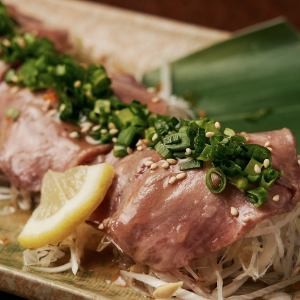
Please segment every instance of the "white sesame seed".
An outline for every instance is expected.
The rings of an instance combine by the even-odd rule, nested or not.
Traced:
[[[117,142],[117,138],[115,137],[113,137],[112,140],[113,143],[116,143]]]
[[[157,163],[153,163],[150,165],[150,169],[153,170],[157,169],[158,167]]]
[[[66,106],[67,105],[64,104],[60,105],[59,110],[61,112],[63,112],[65,110]]]
[[[220,122],[216,121],[218,122],[215,122],[214,126],[216,127],[214,128],[220,129],[221,127],[221,126]]]
[[[19,82],[18,81],[18,77],[15,75],[14,74],[11,78],[11,81],[15,83]]]
[[[140,138],[136,144],[136,146],[139,146],[143,144],[142,140]]]
[[[271,152],[274,150],[270,147],[265,147]]]
[[[105,129],[101,129],[100,132],[101,134],[105,134],[109,131],[108,130],[104,128]]]
[[[8,39],[4,39],[2,42],[2,43],[5,47],[9,47],[11,44],[11,43]]]
[[[172,158],[166,159],[166,161],[171,165],[173,165],[177,164],[177,160]]]
[[[176,179],[179,180],[186,178],[187,174],[185,172],[181,172],[183,173],[180,173],[176,175]]]
[[[277,194],[275,195],[274,195],[272,199],[273,201],[278,202],[280,200],[280,196]]]
[[[188,155],[189,155],[193,152],[192,151],[190,148],[186,148],[185,150],[185,154]]]
[[[154,93],[156,91],[155,87],[148,87],[147,90],[149,93]]]
[[[265,159],[263,162],[263,164],[264,168],[268,168],[270,164],[270,160],[269,159]]]
[[[152,140],[153,142],[157,140],[158,138],[158,134],[156,133],[152,136]]]
[[[270,141],[266,141],[268,142],[265,142],[264,147],[269,147],[270,145]]]
[[[78,138],[79,137],[79,133],[77,131],[73,131],[69,133],[69,137],[75,139],[73,138]]]
[[[88,136],[85,136],[85,138],[86,142],[92,145],[96,145],[100,144],[100,141],[94,139],[90,136],[86,135]]]
[[[81,85],[81,81],[80,80],[76,80],[74,83],[74,87],[77,88],[79,88]]]
[[[160,98],[156,96],[157,97],[154,97],[150,100],[154,103],[156,103],[160,101]]]
[[[104,228],[104,224],[102,222],[98,227],[98,229],[103,230]]]
[[[108,124],[108,128],[111,129],[115,129],[116,127],[114,123],[113,122],[109,122]]]
[[[237,208],[235,207],[231,207],[230,210],[231,215],[234,216],[238,216],[239,214],[239,212]]]
[[[215,133],[213,132],[206,132],[205,136],[208,138],[210,138],[210,137],[214,136]]]
[[[171,176],[169,179],[168,183],[170,184],[174,184],[176,181],[177,180],[175,176]]]
[[[127,147],[127,153],[130,154],[134,151],[129,147]]]
[[[17,40],[17,44],[22,48],[24,48],[26,45],[25,41],[22,37],[18,37]]]
[[[169,163],[167,161],[163,161],[162,166],[161,164],[162,168],[167,169],[169,168]]]
[[[298,159],[298,164],[300,167],[300,159]]]
[[[254,168],[254,172],[257,174],[260,174],[261,172],[261,167],[259,165],[255,164]]]
[[[149,160],[144,163],[146,167],[150,167],[152,165],[153,161]]]
[[[111,135],[114,135],[118,133],[118,129],[114,128],[112,129],[110,129],[109,132]]]
[[[92,131],[96,131],[100,129],[102,127],[100,125],[96,125],[92,127]]]
[[[137,151],[142,151],[143,149],[143,145],[142,147],[141,145],[137,147]]]
[[[87,132],[91,129],[92,125],[92,123],[90,122],[84,122],[80,124],[81,130],[82,133],[86,133]]]

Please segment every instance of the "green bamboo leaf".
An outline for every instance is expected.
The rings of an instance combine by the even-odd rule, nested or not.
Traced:
[[[299,36],[288,23],[278,20],[239,34],[231,39],[190,55],[171,64],[172,81],[174,94],[184,97],[190,102],[195,110],[204,110],[210,117],[222,121],[225,126],[229,126],[241,131],[261,131],[287,127],[292,129],[300,145],[300,124],[299,120],[300,112],[300,41]],[[159,83],[159,72],[156,70],[145,75],[144,81],[148,86],[153,86]]]

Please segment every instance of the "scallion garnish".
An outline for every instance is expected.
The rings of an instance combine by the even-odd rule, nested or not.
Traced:
[[[226,186],[227,182],[226,176],[225,175],[220,168],[212,168],[208,170],[206,174],[206,184],[209,189],[212,193],[219,193],[223,192]]]
[[[267,199],[267,191],[264,187],[260,186],[254,189],[248,190],[246,193],[248,197],[250,202],[256,207],[259,207],[264,204]]]
[[[190,160],[180,163],[180,170],[182,171],[194,169],[198,169],[202,167],[203,166],[203,162],[199,160]]]
[[[250,201],[257,207],[261,206],[267,198],[267,191],[280,176],[280,172],[272,167],[271,152],[265,147],[254,144],[248,144],[244,137],[237,135],[233,129],[229,128],[222,129],[220,123],[204,118],[196,120],[186,120],[168,116],[158,115],[149,112],[146,106],[135,100],[128,104],[124,103],[113,94],[111,87],[111,82],[104,67],[100,65],[92,65],[84,67],[70,56],[58,52],[50,40],[20,31],[16,22],[9,16],[6,7],[0,2],[0,58],[11,66],[5,75],[6,82],[29,88],[34,91],[52,90],[58,98],[57,106],[61,120],[76,123],[81,126],[83,122],[91,123],[91,129],[83,132],[100,143],[114,143],[113,154],[118,157],[123,157],[131,153],[139,140],[146,140],[148,147],[154,148],[163,158],[188,159],[180,163],[180,170],[200,169],[205,163],[214,166],[206,173],[206,184],[213,193],[221,193],[225,188],[228,182],[247,194]],[[20,113],[17,109],[11,108],[5,112],[5,116],[14,120],[18,118]]]

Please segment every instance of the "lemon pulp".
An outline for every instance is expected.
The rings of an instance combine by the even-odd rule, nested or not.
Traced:
[[[48,244],[53,244],[61,241],[73,232],[75,227],[87,219],[90,214],[94,211],[104,198],[112,182],[114,175],[113,167],[108,164],[104,163],[91,166],[81,166],[70,169],[63,173],[48,171],[43,180],[41,194],[41,202],[25,225],[21,233],[18,238],[19,243],[25,248],[38,248]]]

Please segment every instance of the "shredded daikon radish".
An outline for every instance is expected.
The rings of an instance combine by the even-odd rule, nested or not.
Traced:
[[[72,267],[72,266],[71,262],[69,262],[65,264],[60,266],[54,267],[42,267],[30,266],[30,269],[32,269],[36,271],[48,273],[57,273],[64,272],[71,269]]]
[[[194,117],[194,115],[188,102],[183,99],[183,98],[173,95],[172,91],[172,87],[171,68],[170,64],[166,62],[163,62],[161,67],[160,74],[160,85],[161,83],[159,96],[163,99],[165,100],[168,105],[168,114],[179,118],[190,118]]]
[[[42,247],[37,249],[31,250],[28,249],[23,252],[23,258],[25,267],[26,266],[32,266],[49,267],[51,263],[55,262],[59,259],[65,256],[65,252],[61,250],[58,246],[48,245],[49,246]]]
[[[214,272],[216,273],[217,281],[217,287],[216,292],[217,296],[217,300],[223,300],[223,279],[219,271]]]
[[[120,271],[121,275],[125,277],[131,278],[139,281],[152,287],[157,288],[160,286],[167,284],[168,282],[163,281],[152,276],[148,275],[130,272],[124,271]],[[176,291],[175,296],[180,299],[191,300],[208,300],[208,298],[205,298],[189,291],[181,288]]]
[[[282,281],[278,283],[259,290],[245,295],[241,295],[229,297],[228,300],[249,300],[265,296],[266,295],[268,295],[276,291],[300,281],[300,275],[297,276],[292,278]]]
[[[101,240],[98,246],[97,247],[96,251],[98,252],[102,252],[105,248],[112,244],[111,240],[109,239],[108,238],[106,235],[104,235]]]

